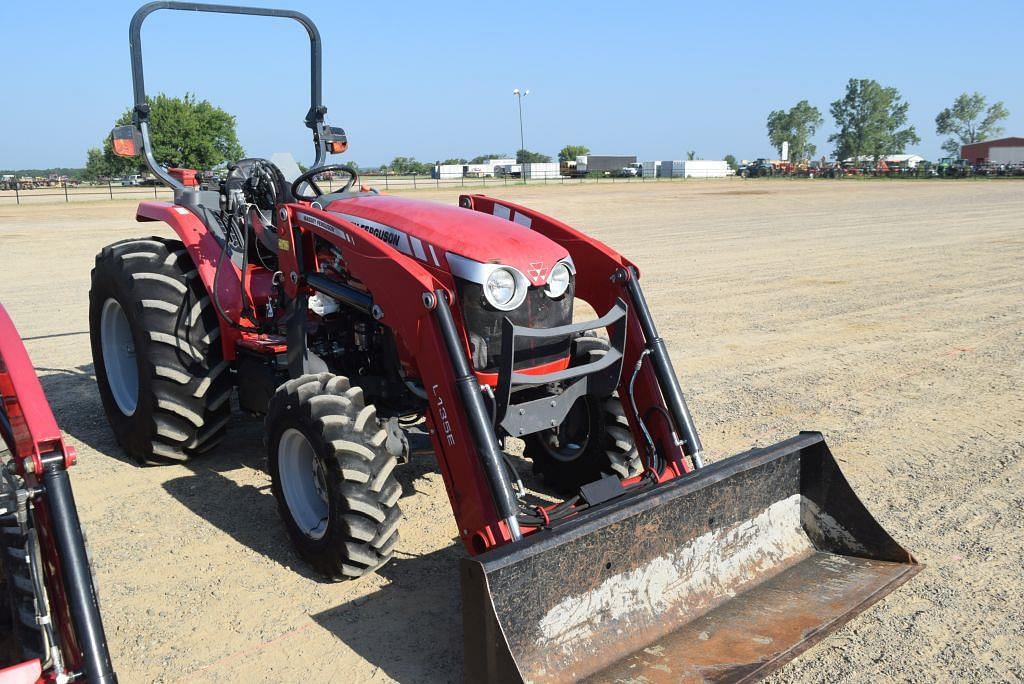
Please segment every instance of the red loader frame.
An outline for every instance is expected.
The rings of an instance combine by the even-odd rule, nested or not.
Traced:
[[[76,462],[76,452],[64,439],[57,425],[30,359],[6,310],[0,305],[0,394],[3,404],[0,408],[0,436],[10,449],[17,475],[25,482],[34,528],[38,536],[45,586],[49,601],[50,622],[54,625],[63,668],[43,672],[38,659],[0,671],[0,683],[34,681],[32,673],[42,681],[55,681],[58,676],[80,673],[90,682],[116,682],[109,655],[78,517],[67,471]]]
[[[282,226],[279,259],[287,296],[303,300],[318,290],[344,300],[347,295],[320,274],[313,243],[316,236],[343,250],[347,270],[371,292],[364,303],[377,320],[395,333],[402,359],[413,368],[430,395],[427,417],[434,448],[464,546],[474,555],[534,532],[538,528],[525,525],[521,531],[509,528],[516,509],[504,493],[512,490],[502,467],[487,469],[487,451],[497,443],[492,429],[487,436],[474,424],[472,399],[458,391],[459,363],[446,343],[446,330],[439,309],[448,310],[448,318],[459,315],[452,274],[411,258],[359,227],[306,201],[282,205],[277,209]],[[598,311],[610,311],[621,301],[630,301],[625,318],[624,369],[617,385],[621,396],[634,396],[637,406],[627,408],[627,416],[636,433],[649,435],[648,451],[660,453],[664,465],[623,483],[627,490],[647,478],[663,482],[692,471],[687,455],[701,467],[700,443],[660,338],[655,330],[639,287],[637,268],[617,252],[563,223],[526,208],[481,195],[461,196],[460,205],[466,209],[494,214],[496,205],[508,210],[509,220],[529,221],[531,228],[565,247],[579,268],[576,295]],[[228,315],[241,314],[241,271],[232,264],[232,274],[215,275],[222,248],[195,214],[180,206],[163,202],[142,202],[137,213],[137,221],[165,221],[183,241],[209,293],[216,291]],[[238,345],[254,347],[271,343],[278,349],[281,339],[241,331],[220,318],[221,336],[226,359],[235,359]],[[249,272],[245,286],[258,307],[270,294],[270,280]],[[466,361],[470,343],[459,328],[457,353]],[[294,343],[303,344],[299,335],[289,340],[289,358],[300,357]],[[475,381],[495,385],[494,374],[475,374]],[[661,361],[668,365],[668,383],[658,377]],[[679,399],[675,407],[667,397]]]

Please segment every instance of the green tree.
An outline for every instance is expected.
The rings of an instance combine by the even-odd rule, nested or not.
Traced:
[[[906,125],[909,106],[895,87],[884,87],[874,80],[866,79],[849,79],[844,97],[832,103],[830,110],[839,131],[829,137],[829,141],[836,144],[835,155],[838,160],[867,156],[877,159],[887,154],[903,153],[908,145],[921,142],[913,126]]]
[[[724,156],[724,160],[731,169],[736,170],[738,166],[736,159],[732,154],[727,154]]]
[[[140,157],[134,158],[125,158],[114,155],[112,151],[98,148],[90,148],[87,152],[87,162],[82,177],[89,181],[98,181],[125,175],[137,173],[145,167]]]
[[[424,174],[428,176],[431,172],[433,165],[429,163],[416,161],[416,158],[400,156],[393,159],[389,166],[389,172],[400,175]]]
[[[551,157],[544,154],[523,149],[519,149],[516,154],[516,162],[520,164],[529,163],[546,163],[551,162]]]
[[[583,145],[565,145],[558,154],[558,159],[560,162],[573,161],[579,156],[589,155],[590,151],[589,148]]]
[[[687,160],[695,160],[696,158],[696,151],[694,150],[689,150],[691,151],[687,151]]]
[[[466,164],[469,162],[463,158],[450,158],[440,162],[440,164],[445,165],[451,165]]]
[[[987,100],[985,96],[978,92],[971,94],[965,92],[956,98],[952,107],[942,110],[935,118],[937,134],[954,136],[943,142],[942,148],[952,156],[959,157],[961,146],[986,140],[1002,133],[1004,129],[997,124],[1009,116],[1009,112],[1002,102],[996,102],[986,108]]]
[[[155,159],[164,166],[198,169],[209,169],[226,162],[236,161],[244,156],[244,151],[237,138],[235,117],[205,100],[200,100],[190,92],[180,99],[161,93],[146,99],[150,106],[150,137]],[[94,148],[88,152],[86,174],[91,177],[113,176],[136,172],[145,166],[141,157],[128,159],[115,156],[109,136],[103,143],[102,152]],[[132,123],[132,111],[127,109],[115,122],[115,126]]]
[[[510,155],[505,154],[501,153],[491,154],[479,155],[469,160],[469,164],[481,164],[486,162],[491,159],[500,159],[509,158]]]
[[[809,141],[823,123],[823,118],[819,110],[803,99],[787,111],[777,110],[770,112],[767,118],[767,127],[769,140],[781,158],[783,143],[788,141],[790,158],[794,160],[809,159],[816,154],[816,146]]]

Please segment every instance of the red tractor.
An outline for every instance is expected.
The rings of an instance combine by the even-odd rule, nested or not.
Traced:
[[[112,684],[117,681],[111,664],[93,580],[68,473],[76,458],[74,449],[64,441],[20,337],[5,309],[0,305],[0,684],[83,681],[95,684]]]
[[[558,220],[517,204],[481,195],[463,195],[456,206],[388,196],[360,184],[355,169],[324,160],[348,148],[344,130],[326,125],[321,97],[321,37],[309,17],[289,11],[157,1],[141,8],[130,23],[135,121],[112,134],[116,152],[143,156],[151,170],[174,190],[174,202],[141,202],[136,220],[164,222],[179,237],[127,239],[102,249],[91,277],[90,326],[97,381],[107,416],[122,447],[141,464],[183,461],[215,448],[231,421],[231,393],[243,411],[265,415],[269,475],[288,534],[302,557],[328,579],[358,578],[388,562],[399,539],[401,489],[393,470],[419,452],[436,456],[466,552],[463,575],[467,679],[551,680],[582,677],[606,668],[630,668],[634,676],[662,666],[653,658],[630,660],[636,648],[666,642],[666,662],[705,673],[725,662],[746,673],[770,669],[800,651],[837,621],[857,613],[919,568],[871,517],[842,478],[821,436],[812,432],[705,467],[700,439],[632,263],[609,247]],[[153,156],[141,58],[140,25],[157,8],[294,18],[306,28],[311,40],[312,90],[306,125],[312,130],[316,157],[309,171],[287,179],[281,168],[261,158],[230,164],[226,177],[185,185]],[[503,447],[513,438],[525,441],[525,453],[558,501],[547,505],[531,499]],[[773,637],[733,654],[728,639],[749,629],[752,620]],[[691,649],[689,628],[716,615],[711,640]],[[339,191],[323,192],[316,180],[329,172],[349,178]],[[768,618],[802,606],[800,629]],[[579,298],[601,315],[574,323],[574,304]],[[837,571],[850,581],[831,582]]]

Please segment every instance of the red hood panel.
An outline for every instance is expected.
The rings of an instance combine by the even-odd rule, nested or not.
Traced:
[[[444,261],[443,252],[451,252],[482,263],[498,263],[514,267],[529,277],[533,285],[544,285],[553,265],[568,255],[567,249],[525,226],[508,219],[441,203],[382,195],[336,200],[324,209],[345,216],[362,218],[374,223],[361,226],[398,248],[428,263],[449,270]],[[377,229],[382,227],[398,231],[382,235]]]

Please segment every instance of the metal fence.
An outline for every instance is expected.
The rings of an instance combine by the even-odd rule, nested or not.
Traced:
[[[125,199],[173,199],[172,190],[161,185],[145,186],[126,186],[108,182],[104,184],[88,184],[76,185],[65,183],[57,186],[29,189],[16,189],[0,191],[0,204],[19,204],[35,203]]]
[[[360,175],[360,183],[382,191],[438,190],[452,188],[477,188],[549,185],[608,184],[692,182],[725,180],[719,176],[697,177],[618,177],[614,176],[552,177],[524,179],[518,177],[468,176],[435,178],[427,175],[379,174]],[[66,185],[28,190],[20,189],[0,191],[0,205],[54,202],[70,202],[96,200],[141,200],[146,199],[173,200],[173,192],[165,186],[123,186],[113,182],[101,184]],[[317,183],[331,192],[344,186],[342,179],[326,179]],[[930,179],[930,176],[909,176],[904,174],[890,177],[911,180],[918,178]],[[776,176],[774,180],[805,178],[805,176]],[[995,178],[986,174],[975,174],[967,178]],[[865,179],[876,176],[856,176]],[[731,174],[724,179],[736,177]],[[879,180],[891,178],[886,175]]]
[[[575,178],[565,177],[523,179],[516,177],[467,176],[452,178],[435,178],[425,175],[369,174],[360,176],[360,183],[383,191],[437,190],[449,188],[471,188],[510,187],[531,185],[609,184],[699,181],[705,179],[693,178],[608,177],[588,176]],[[163,185],[145,186],[122,186],[112,182],[102,184],[66,185],[28,190],[22,189],[0,191],[0,204],[18,204],[107,200],[150,199],[173,200],[173,191]],[[343,187],[346,178],[317,181],[320,186],[330,191]]]

